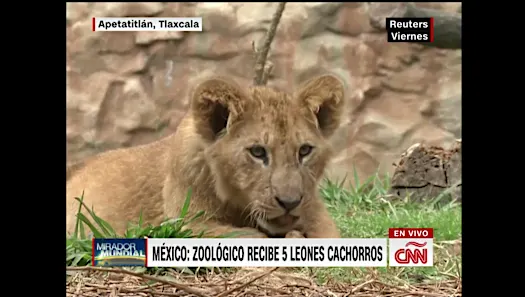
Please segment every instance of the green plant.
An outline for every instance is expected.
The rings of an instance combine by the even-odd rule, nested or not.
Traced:
[[[66,239],[66,265],[74,266],[79,265],[88,265],[91,261],[92,246],[90,237],[86,235],[85,224],[93,236],[97,238],[142,238],[146,237],[155,238],[198,238],[203,236],[204,231],[196,234],[189,228],[184,228],[190,223],[204,215],[204,211],[199,211],[191,217],[187,217],[188,215],[191,196],[191,188],[187,194],[184,204],[178,217],[174,219],[167,219],[157,227],[150,224],[144,225],[141,212],[137,223],[131,222],[123,235],[117,234],[108,222],[97,216],[94,210],[87,207],[83,201],[84,197],[84,193],[79,197],[74,198],[79,202],[79,208],[77,214],[77,220],[74,232],[72,236]],[[91,220],[81,212],[83,206],[91,218]]]
[[[356,170],[354,166],[354,179],[353,183],[350,183],[348,189],[344,188],[346,177],[340,182],[334,182],[326,178],[320,188],[321,195],[330,206],[336,206],[352,204],[358,204],[362,207],[371,207],[377,204],[378,200],[388,196],[388,191],[390,187],[390,177],[386,174],[382,179],[378,173],[372,175],[363,182],[359,180]]]

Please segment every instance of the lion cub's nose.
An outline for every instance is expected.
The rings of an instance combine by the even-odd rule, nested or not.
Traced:
[[[285,209],[285,210],[290,211],[297,207],[300,204],[301,198],[280,197],[275,197],[275,198],[280,206]]]

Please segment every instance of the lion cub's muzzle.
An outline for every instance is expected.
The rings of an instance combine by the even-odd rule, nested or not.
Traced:
[[[272,219],[268,219],[265,221],[259,221],[259,228],[270,237],[283,237],[287,233],[297,228],[300,224],[300,217],[289,214],[283,214],[283,215],[276,217]]]
[[[296,207],[300,205],[301,202],[303,197],[301,196],[296,197],[288,196],[275,196],[275,200],[277,201],[278,205],[288,213],[295,209]]]
[[[274,200],[272,204],[274,208],[271,214],[264,220],[259,220],[258,223],[259,227],[263,229],[266,234],[276,236],[283,235],[297,227],[300,222],[300,208],[303,198],[300,194],[296,196],[290,195],[283,195],[281,196],[274,196]]]
[[[275,196],[274,198],[277,203],[283,212],[282,214],[276,217],[269,219],[268,222],[269,224],[283,228],[285,228],[288,226],[293,226],[298,221],[299,217],[299,207],[303,199],[303,196],[295,196],[297,197],[289,196]]]
[[[292,215],[288,214],[284,214],[284,215],[277,217],[273,219],[269,219],[268,222],[268,223],[281,228],[285,228],[289,226],[293,226],[299,219],[299,217],[297,216]]]

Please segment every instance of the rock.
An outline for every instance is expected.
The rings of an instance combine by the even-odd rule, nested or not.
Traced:
[[[415,63],[420,61],[420,60],[419,56],[415,53],[413,53],[408,55],[399,57],[399,59],[405,66],[409,66]]]
[[[182,116],[187,112],[192,89],[203,79],[212,75],[228,75],[244,86],[252,85],[254,60],[251,44],[254,40],[259,47],[278,3],[175,2],[171,3],[66,3],[67,159],[76,160],[111,147],[132,146],[154,140],[175,131]],[[268,86],[291,92],[307,79],[327,72],[336,73],[348,84],[349,103],[339,131],[335,134],[332,145],[338,154],[327,171],[349,172],[355,164],[360,179],[365,179],[379,169],[383,173],[393,174],[392,162],[396,162],[400,151],[414,143],[420,142],[430,146],[448,147],[461,133],[461,50],[435,50],[421,45],[387,42],[384,32],[371,27],[369,18],[377,4],[388,14],[400,3],[289,2],[286,6],[268,56],[274,67]],[[203,32],[91,32],[91,17],[121,17],[126,16],[203,17]],[[438,4],[417,3],[455,12],[460,3]]]
[[[304,38],[316,35],[324,31],[328,25],[335,16],[339,8],[342,7],[343,3],[326,3],[322,2],[308,3],[296,3],[291,2],[287,3],[278,28],[277,35],[282,34],[289,30],[297,31],[297,37]],[[277,5],[277,3],[249,3],[241,4],[237,10],[238,32],[243,35],[249,33],[262,30],[266,30]]]
[[[436,102],[434,112],[435,117],[433,119],[434,123],[438,126],[445,130],[450,132],[457,138],[461,138],[461,134],[462,110],[461,95],[458,95],[441,100]]]
[[[166,2],[168,3],[164,3],[164,7],[162,12],[157,16],[160,17],[198,17],[201,15],[196,15],[194,12],[195,7],[198,5],[198,2],[189,3],[177,2]]]
[[[136,33],[135,38],[135,43],[140,45],[144,45],[149,44],[155,41],[156,41],[178,40],[183,38],[183,32],[177,31],[156,31],[152,32],[144,31],[140,31]]]
[[[277,6],[277,3],[243,3],[237,8],[236,13],[237,24],[238,32],[243,35],[259,30],[266,30],[268,25],[275,10]],[[283,17],[286,12],[286,7],[283,14]]]
[[[189,104],[188,89],[187,87],[190,82],[190,78],[194,77],[192,68],[193,66],[191,62],[192,61],[182,62],[173,61],[171,68],[169,63],[165,63],[162,67],[152,70],[152,80],[153,92],[151,95],[155,100],[160,109],[167,112],[173,110],[185,111]]]
[[[461,2],[430,2],[426,3],[420,2],[416,2],[415,5],[417,7],[429,9],[435,9],[450,12],[457,12],[458,8],[461,7]]]
[[[440,75],[435,84],[429,87],[428,92],[432,92],[436,101],[433,111],[433,115],[429,118],[435,126],[440,128],[454,135],[455,138],[461,138],[462,114],[462,84],[461,73],[462,69],[461,62],[461,52],[453,51],[449,51],[446,56],[445,63],[436,64],[443,69],[439,70]]]
[[[400,125],[391,119],[375,112],[369,112],[365,115],[364,115],[356,134],[355,139],[361,142],[373,145],[385,149],[391,149],[397,147],[403,139],[403,136],[413,125]]]
[[[398,92],[410,92],[423,93],[426,89],[429,83],[427,76],[427,72],[420,67],[414,66],[390,76],[383,79],[382,83],[384,87]]]
[[[66,28],[66,47],[68,55],[73,55],[77,53],[83,53],[87,49],[91,48],[93,40],[96,38],[96,33],[91,31],[92,20],[85,20],[83,21],[73,22],[71,26]]]
[[[292,48],[294,61],[293,65],[297,82],[303,81],[311,76],[312,73],[321,74],[314,68],[323,68],[327,71],[338,71],[343,68],[346,72],[350,72],[351,77],[357,77],[371,75],[375,71],[377,55],[365,44],[348,37],[343,37],[330,33],[325,33],[309,38],[300,40],[296,48]]]
[[[101,56],[93,54],[88,52],[82,52],[74,55],[72,60],[69,64],[70,70],[74,70],[81,74],[85,77],[89,77],[90,75],[98,72],[102,72],[106,70],[106,65],[104,60]]]
[[[91,27],[91,20],[85,20],[83,21],[75,22],[67,32],[67,52],[72,55],[79,53],[82,55],[88,54],[96,58],[97,54],[102,53],[122,53],[127,52],[133,49],[135,45],[134,36],[134,32],[92,32]]]
[[[398,17],[403,17],[405,10],[405,5],[407,4],[392,2],[393,3],[383,2],[377,2],[373,3],[370,3],[368,8],[369,14],[370,19],[369,20],[371,25],[379,30],[381,29],[385,29],[386,25],[385,18]]]
[[[319,34],[329,28],[331,23],[336,23],[335,19],[339,10],[344,4],[340,2],[319,2],[315,3],[308,3],[308,5],[302,5],[302,3],[288,3],[283,16],[285,17],[289,17],[290,23],[294,23],[298,24],[298,30],[300,38],[305,38]],[[288,9],[288,5],[290,5],[290,9]]]
[[[438,146],[447,147],[453,144],[456,138],[450,133],[424,120],[415,128],[407,136],[402,144],[400,144],[400,147],[407,147],[414,143],[423,143],[430,146]]]
[[[148,56],[144,52],[140,51],[136,51],[136,52],[128,54],[120,55],[122,54],[108,54],[101,56],[106,65],[107,69],[114,73],[123,74],[131,74],[139,72],[144,70],[146,66],[148,60]]]
[[[74,75],[68,76],[67,83],[67,103],[68,109],[76,109],[87,114],[95,114],[99,112],[106,96],[111,83],[122,80],[113,74],[105,72],[97,72],[86,78],[75,77]]]
[[[364,178],[374,175],[380,165],[380,163],[376,157],[370,151],[370,149],[358,149],[352,157],[353,160],[352,165],[356,166],[359,180],[362,185],[362,182],[367,179]],[[353,170],[352,167],[349,167],[351,174]]]
[[[402,70],[403,68],[403,66],[400,60],[396,59],[388,59],[380,58],[378,62],[379,67],[397,72]]]
[[[244,5],[242,4],[225,3],[205,2],[201,2],[196,5],[194,9],[194,15],[203,18],[203,32],[211,32],[220,33],[225,35],[238,36],[239,34],[238,24],[239,20],[236,16],[236,8],[238,11],[237,5]]]
[[[125,80],[112,83],[109,87],[100,111],[97,120],[97,138],[99,142],[106,143],[114,143],[120,145],[127,145],[132,137],[134,132],[146,130],[155,131],[159,123],[157,115],[157,109],[155,103],[145,91],[141,81],[138,77],[132,77]]]
[[[378,79],[374,77],[369,77],[369,79],[365,80],[367,83],[365,88],[364,89],[364,94],[365,98],[374,98],[380,96],[383,91],[379,79]]]
[[[236,39],[228,36],[216,33],[200,32],[196,34],[189,34],[185,40],[185,44],[180,47],[178,54],[182,56],[195,57],[208,60],[209,59],[227,59],[235,56],[242,45],[239,45]]]
[[[371,28],[369,21],[368,11],[366,5],[362,5],[365,3],[344,3],[343,7],[337,11],[337,16],[333,20],[328,26],[328,28],[338,33],[351,36],[358,36],[365,32],[369,32]],[[356,8],[356,4],[361,4],[359,5]]]
[[[351,83],[351,87],[348,89],[352,91],[351,92],[348,105],[349,111],[353,113],[360,112],[365,109],[368,103],[372,100],[378,97],[382,94],[383,90],[380,83],[380,80],[374,76],[367,76],[365,77],[351,77],[344,80]]]
[[[134,32],[103,32],[95,47],[98,47],[98,51],[101,53],[109,53],[113,52],[118,53],[124,53],[129,51],[134,48]]]
[[[343,49],[345,64],[349,69],[352,73],[353,76],[367,76],[372,75],[376,72],[378,67],[377,63],[378,57],[376,53],[367,45],[361,42],[357,43],[349,42],[344,45]]]
[[[418,143],[407,149],[396,166],[395,170],[391,183],[391,192],[399,198],[403,199],[408,196],[413,201],[428,201],[443,195],[439,202],[441,204],[449,202],[453,200],[461,201],[461,140],[459,140],[449,149],[444,149],[440,147],[423,145]]]
[[[107,3],[100,2],[96,3],[93,3],[93,17],[144,17],[153,16],[159,13],[163,10],[163,3],[159,2],[154,2],[120,3]]]
[[[67,135],[68,143],[75,143],[74,147],[81,147],[88,143],[97,143],[96,139],[98,128],[99,118],[104,108],[103,104],[111,90],[111,86],[116,83],[122,82],[116,75],[105,72],[97,72],[85,78],[73,73],[68,74],[66,87],[67,125]]]
[[[74,21],[87,17],[89,14],[89,3],[80,3],[66,2],[66,20],[69,21]]]
[[[455,152],[452,156],[449,161],[446,165],[446,169],[447,179],[450,187],[456,185],[451,192],[452,198],[462,202],[462,194],[461,190],[462,178],[462,163],[461,144],[461,140],[459,140],[453,145],[452,151]]]
[[[430,117],[431,116],[435,115],[436,110],[439,104],[439,102],[435,100],[428,100],[424,101],[420,108],[420,113],[424,116]]]

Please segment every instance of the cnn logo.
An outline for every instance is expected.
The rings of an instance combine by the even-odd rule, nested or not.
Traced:
[[[430,228],[395,228],[396,232],[389,232],[389,266],[433,266],[433,234],[432,230],[427,230]]]
[[[406,248],[398,249],[394,254],[394,258],[397,263],[404,264],[410,264],[408,263],[419,264],[419,263],[426,264],[428,261],[428,249],[413,249],[413,250],[408,247],[413,246],[420,248],[425,247],[428,242],[420,243],[411,241],[406,244]]]

